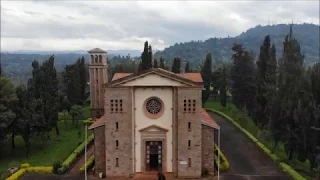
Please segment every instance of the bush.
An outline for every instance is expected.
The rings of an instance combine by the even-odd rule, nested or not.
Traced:
[[[54,162],[53,165],[53,173],[58,174],[58,169],[62,167],[62,162],[59,160],[58,160]]]
[[[34,167],[30,167],[26,169],[28,173],[37,173],[44,174],[48,174],[53,172],[53,167],[51,166],[38,166]]]
[[[16,172],[6,179],[7,180],[17,180],[23,176],[27,171],[27,169],[25,168],[23,169],[21,169]]]
[[[285,172],[291,176],[294,180],[305,180],[305,178],[303,177],[288,165],[285,163],[280,162],[279,164]]]
[[[53,166],[39,166],[37,167],[29,167],[21,169],[6,179],[7,180],[17,180],[21,178],[24,174],[29,173],[38,173],[45,174],[52,173],[53,168],[51,167]]]
[[[80,156],[80,154],[84,151],[85,147],[85,142],[84,142],[80,144],[73,152],[62,164],[63,168],[60,168],[60,171],[63,170],[62,174],[63,173],[67,170],[68,170],[70,166],[74,163],[78,156]],[[90,135],[87,140],[87,145],[91,143],[94,138],[94,136],[92,135]]]
[[[208,177],[209,176],[209,172],[207,168],[203,168],[202,171],[202,177]]]
[[[21,169],[30,167],[30,164],[26,163],[22,164],[21,165],[20,167]]]
[[[229,163],[224,155],[218,147],[216,144],[214,148],[215,148],[214,152],[215,150],[214,159],[216,164],[218,165],[218,155],[217,155],[218,153],[220,157],[220,161],[219,170],[221,171],[225,171],[229,169],[230,167]]]
[[[83,123],[88,125],[89,126],[95,122],[91,117],[89,118],[88,119],[83,121]]]
[[[84,171],[93,166],[94,162],[94,155],[91,155],[87,161],[86,166],[84,163],[80,169],[80,173],[84,173]]]

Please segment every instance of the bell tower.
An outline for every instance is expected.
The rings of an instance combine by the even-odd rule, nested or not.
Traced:
[[[88,51],[90,58],[89,67],[90,83],[90,87],[91,105],[92,115],[91,115],[93,119],[98,118],[100,118],[104,113],[104,91],[102,85],[108,82],[108,63],[107,52],[103,50],[98,48],[95,48],[89,51]]]

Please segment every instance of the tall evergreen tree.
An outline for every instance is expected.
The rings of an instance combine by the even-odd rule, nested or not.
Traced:
[[[16,98],[14,90],[14,86],[9,79],[5,78],[7,77],[0,76],[0,125],[0,152],[4,142],[7,138],[11,131],[10,130],[10,126],[14,120],[16,115],[15,114],[13,110],[12,106]]]
[[[179,57],[175,57],[177,58],[174,58],[172,68],[172,72],[176,73],[180,73],[181,63],[181,59]]]
[[[226,107],[227,93],[226,95],[227,85],[227,76],[226,67],[223,67],[222,70],[220,78],[220,84],[219,82],[220,86],[219,91],[220,95],[219,93],[220,97],[220,104],[224,107]]]
[[[0,59],[0,76],[2,76],[2,71],[1,58]]]
[[[233,82],[232,89],[232,99],[236,106],[241,109],[245,109],[248,110],[249,114],[251,114],[253,110],[254,104],[254,99],[256,91],[256,84],[254,60],[252,53],[250,53],[243,48],[242,45],[238,44],[234,44],[232,48],[233,53],[232,58],[233,62],[232,71],[232,78]]]
[[[152,49],[151,45],[149,45],[148,50],[148,62],[147,60],[148,64],[147,67],[148,69],[152,68],[152,64],[153,56]]]
[[[202,90],[202,106],[204,106],[205,102],[206,102],[210,95],[210,89],[212,77],[212,60],[211,53],[208,53],[206,56],[206,58],[204,64],[201,69],[201,73],[200,71],[203,80],[204,88],[206,90]]]
[[[147,40],[144,44],[144,51],[142,53],[141,57],[142,61],[141,62],[141,70],[143,71],[148,69],[149,54],[148,51],[149,53],[148,48],[148,42]]]
[[[189,65],[189,62],[187,62],[185,66],[185,73],[187,73],[191,72]]]
[[[164,60],[161,56],[160,58],[160,68],[165,69],[164,62]]]
[[[256,102],[256,106],[254,115],[254,119],[256,119],[257,123],[260,127],[264,127],[267,123],[268,119],[266,115],[266,110],[268,101],[266,95],[268,86],[275,86],[276,78],[276,54],[274,44],[271,48],[270,38],[269,34],[268,36],[266,36],[262,45],[260,48],[260,52],[259,59],[257,62],[257,85]]]
[[[79,67],[79,73],[80,77],[79,77],[81,85],[80,84],[81,88],[81,99],[83,102],[87,99],[86,92],[88,78],[87,74],[87,72],[88,74],[87,69],[85,65],[85,59],[82,55],[81,59],[79,59],[77,63]]]
[[[156,58],[154,60],[154,65],[153,66],[154,68],[158,68],[158,62]]]

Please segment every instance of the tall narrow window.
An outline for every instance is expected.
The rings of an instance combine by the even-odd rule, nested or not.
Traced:
[[[187,100],[185,98],[184,103],[184,112],[188,111],[187,110],[187,106],[186,108],[187,104]]]
[[[188,103],[188,110],[190,114],[191,111],[191,100],[189,98]]]
[[[116,142],[116,149],[118,149],[119,143],[117,139]]]
[[[193,100],[193,110],[191,111],[196,112],[196,100]]]
[[[188,122],[188,130],[191,131],[191,122]]]
[[[188,167],[191,167],[191,158],[188,158]]]
[[[116,158],[116,167],[119,167],[119,160],[120,159]]]
[[[124,111],[123,110],[122,105],[122,99],[119,100],[119,107],[120,105],[119,109],[120,107],[120,112]]]
[[[110,110],[112,114],[114,111],[114,101],[112,100],[110,100]]]
[[[191,146],[191,140],[188,140],[188,147],[190,150]]]
[[[116,130],[118,130],[119,129],[118,122],[116,122]]]

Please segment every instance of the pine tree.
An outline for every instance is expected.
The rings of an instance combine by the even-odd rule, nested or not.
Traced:
[[[255,72],[254,59],[252,55],[252,53],[250,53],[243,48],[242,45],[238,44],[234,44],[232,48],[233,53],[232,58],[233,62],[232,71],[232,78],[233,82],[232,89],[232,99],[235,105],[239,108],[248,110],[250,116],[251,112],[252,113],[254,105],[254,99],[256,91]]]
[[[205,90],[202,90],[202,106],[204,106],[205,102],[206,102],[210,95],[210,89],[212,74],[212,60],[211,53],[209,53],[206,55],[206,59],[203,66],[202,67],[201,72],[200,72],[202,77]]]
[[[153,66],[154,68],[158,68],[158,62],[156,58],[154,60],[154,65]]]

